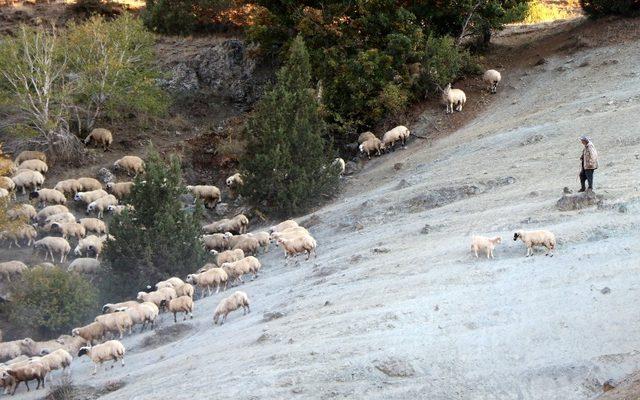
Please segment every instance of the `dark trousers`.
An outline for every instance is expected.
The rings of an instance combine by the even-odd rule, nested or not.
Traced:
[[[581,189],[585,191],[585,182],[588,181],[588,187],[589,189],[593,189],[593,182],[594,170],[592,169],[582,169],[581,174],[580,172]]]

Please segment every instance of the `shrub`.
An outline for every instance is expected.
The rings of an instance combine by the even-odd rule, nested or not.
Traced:
[[[188,34],[196,32],[209,30],[213,27],[215,17],[223,10],[232,4],[232,0],[147,0],[143,18],[145,24],[150,30],[161,33],[170,34]]]
[[[596,18],[607,15],[636,16],[640,14],[640,0],[580,0],[580,4],[585,13],[591,17]]]
[[[10,284],[9,291],[12,296],[12,302],[3,309],[7,314],[9,322],[24,331],[33,332],[34,336],[45,337],[66,333],[73,327],[85,323],[97,310],[97,294],[91,284],[81,276],[74,273],[70,273],[58,268],[48,268],[36,267],[23,273],[21,279]]]
[[[537,0],[529,2],[526,16],[523,22],[530,24],[568,18],[570,13],[554,4],[548,4]]]
[[[184,209],[179,199],[184,192],[179,159],[173,156],[168,163],[162,160],[157,152],[152,148],[146,161],[145,173],[136,178],[134,187],[127,200],[135,209],[114,217],[109,226],[110,233],[116,240],[108,242],[104,253],[109,265],[102,277],[103,292],[110,295],[110,299],[128,297],[134,294],[144,285],[173,276],[185,276],[194,271],[204,262],[205,254],[199,239],[203,209],[199,202],[193,210]]]
[[[332,194],[337,185],[338,179],[337,168],[328,168],[334,154],[332,149],[325,139],[326,130],[314,92],[311,88],[309,55],[302,38],[298,36],[292,43],[287,61],[277,74],[277,81],[273,87],[267,91],[256,106],[254,114],[248,120],[246,126],[247,150],[246,155],[241,161],[241,167],[245,182],[243,194],[256,205],[270,213],[285,216],[303,212],[319,202],[321,198]]]

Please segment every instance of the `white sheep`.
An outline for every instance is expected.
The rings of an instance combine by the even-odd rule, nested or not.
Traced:
[[[501,80],[501,75],[499,71],[492,69],[490,69],[485,72],[483,76],[483,80],[489,87],[490,92],[494,95],[497,91],[497,87],[499,83]]]
[[[454,111],[454,105],[456,111],[462,111],[463,106],[466,102],[466,94],[462,90],[458,89],[452,89],[450,82],[445,88],[442,93],[442,99],[446,106],[446,113],[451,115]]]
[[[20,170],[27,170],[36,171],[42,174],[44,174],[48,172],[48,167],[46,163],[40,160],[34,159],[30,160],[28,160],[24,161],[18,165],[17,169]]]
[[[34,159],[42,161],[46,163],[47,162],[47,158],[45,153],[38,151],[33,151],[25,150],[27,151],[23,151],[16,157],[15,162],[15,164],[18,165],[23,162],[27,160],[31,160]]]
[[[107,207],[107,211],[111,214],[116,215],[121,215],[125,210],[130,211],[131,211],[135,210],[134,206],[129,204],[125,205],[110,205]]]
[[[44,365],[48,373],[59,369],[66,370],[66,368],[70,366],[73,359],[71,355],[67,350],[60,348],[42,356],[39,361]]]
[[[102,340],[105,334],[105,328],[103,324],[95,321],[85,326],[72,329],[72,336],[82,338],[86,343],[89,346]]]
[[[368,140],[375,139],[377,139],[375,135],[371,132],[370,131],[366,131],[366,132],[361,133],[358,138],[358,143],[361,144]]]
[[[27,265],[20,261],[15,260],[13,261],[0,262],[0,276],[6,281],[11,281],[11,276],[19,276],[24,272],[28,270]],[[0,358],[1,356],[1,350],[0,352]]]
[[[92,202],[87,205],[86,213],[89,214],[92,212],[97,211],[97,218],[103,218],[105,209],[106,211],[109,206],[114,206],[118,204],[118,199],[113,195],[108,195],[99,198]]]
[[[230,232],[235,234],[239,234],[243,233],[247,231],[249,222],[247,217],[242,214],[240,214],[230,219],[223,219],[204,226],[203,227],[203,231],[208,234],[217,233],[223,233]]]
[[[296,256],[298,254],[307,253],[306,260],[309,260],[312,252],[314,254],[314,258],[317,256],[316,251],[317,244],[315,240],[312,236],[308,235],[304,235],[299,237],[291,238],[286,238],[282,237],[278,239],[278,243],[282,245],[285,252],[285,259]]]
[[[236,173],[226,179],[226,184],[230,191],[232,196],[237,196],[239,189],[244,185],[244,181],[239,173]]]
[[[216,253],[216,258],[215,262],[218,267],[225,263],[237,261],[243,259],[245,256],[243,249],[235,249],[233,250],[227,250],[220,253]],[[214,252],[215,250],[211,251]]]
[[[80,257],[82,258],[77,258],[71,262],[66,271],[73,272],[84,274],[96,274],[100,269],[100,263],[97,259],[86,257]]]
[[[397,142],[401,142],[404,148],[406,141],[410,136],[410,132],[408,128],[404,126],[400,125],[386,132],[383,136],[382,142],[384,150],[391,149],[395,149],[394,145]]]
[[[297,227],[299,226],[297,222],[293,220],[286,220],[274,226],[273,226],[269,229],[269,233],[271,233],[283,231],[287,229]]]
[[[227,238],[226,234],[220,233],[216,233],[214,234],[206,235],[202,235],[201,240],[206,251],[207,250],[222,251],[228,247]]]
[[[86,228],[81,224],[77,222],[53,222],[50,227],[52,231],[58,232],[62,234],[62,237],[66,239],[70,237],[73,237],[79,240],[86,236]]]
[[[22,191],[22,194],[26,194],[26,189],[33,190],[37,190],[40,186],[44,184],[45,179],[43,175],[37,171],[25,170],[20,170],[16,175],[11,178],[15,185],[16,189],[21,187]]]
[[[134,175],[140,174],[144,172],[145,164],[143,160],[139,157],[135,156],[125,156],[115,161],[113,165],[116,170],[121,169],[125,171],[129,176]]]
[[[78,221],[84,227],[87,232],[94,232],[98,234],[107,234],[107,227],[104,221],[97,218],[83,218]]]
[[[174,323],[177,323],[177,312],[183,312],[185,313],[183,321],[187,319],[187,315],[189,314],[191,319],[193,318],[194,303],[192,298],[186,295],[185,296],[181,296],[171,300],[168,303],[168,308],[169,312],[173,314],[174,318]],[[167,302],[165,300],[162,306],[167,306]]]
[[[513,241],[519,239],[526,245],[527,249],[526,256],[533,256],[533,247],[540,246],[544,246],[547,250],[546,256],[553,256],[552,252],[556,246],[556,239],[554,234],[547,230],[529,231],[519,230],[514,233]]]
[[[207,208],[214,208],[219,201],[221,197],[221,193],[219,189],[215,186],[211,185],[196,185],[194,186],[186,186],[186,190],[192,193],[196,199],[201,199]]]
[[[128,314],[132,320],[134,325],[142,325],[140,331],[142,332],[148,324],[154,327],[155,321],[159,314],[159,307],[155,304],[151,302],[142,302],[144,303],[139,303],[134,306],[131,306],[118,309],[117,312],[124,312]]]
[[[93,235],[89,235],[79,241],[78,244],[74,250],[74,254],[80,256],[86,254],[91,251],[95,252],[95,258],[97,259],[102,250],[104,242],[106,239],[106,237],[100,237]]]
[[[171,278],[158,282],[155,286],[157,290],[159,290],[166,287],[171,287],[171,288],[175,289],[183,285],[185,282],[181,279],[177,277],[171,277]]]
[[[97,373],[98,365],[102,365],[104,361],[114,360],[114,365],[120,360],[123,367],[125,366],[124,355],[125,357],[125,348],[122,343],[116,340],[111,340],[104,343],[91,347],[82,347],[78,353],[78,358],[86,354],[94,362],[95,366],[93,373],[94,375]]]
[[[162,301],[164,300],[169,301],[177,296],[175,290],[172,288],[165,287],[148,293],[144,292],[139,292],[136,297],[138,301],[143,302],[150,302],[162,309]]]
[[[292,239],[297,237],[310,235],[309,231],[305,228],[300,226],[290,228],[277,232],[273,232],[270,236],[270,240],[279,246],[278,239],[283,238]]]
[[[30,204],[21,204],[9,209],[7,213],[8,218],[12,220],[22,219],[26,221],[36,219],[37,215],[36,209]]]
[[[51,205],[53,206],[48,206],[40,210],[36,215],[36,219],[39,223],[43,223],[49,217],[53,215],[65,213],[69,213],[69,209],[63,205]]]
[[[213,320],[214,324],[218,324],[219,319],[221,326],[226,320],[227,316],[229,313],[238,309],[241,307],[243,308],[243,316],[250,312],[250,304],[249,299],[246,293],[241,291],[237,291],[228,297],[223,299],[218,305],[215,310]]]
[[[97,144],[103,147],[104,151],[108,150],[113,141],[113,137],[112,133],[108,130],[103,128],[94,128],[87,136],[84,140],[84,143],[87,144],[91,141],[93,141]]]
[[[240,260],[232,262],[228,262],[221,265],[220,268],[222,268],[232,280],[236,280],[240,283],[245,283],[242,279],[242,275],[250,273],[253,274],[253,280],[258,276],[258,272],[261,268],[261,264],[258,259],[252,256],[248,256]]]
[[[0,235],[1,238],[9,241],[9,248],[11,248],[14,243],[17,247],[21,247],[19,241],[23,240],[27,242],[27,246],[31,246],[35,241],[37,237],[37,232],[34,226],[28,224],[24,224],[19,226],[2,232]]]
[[[68,180],[63,180],[56,183],[54,189],[59,191],[65,194],[69,194],[74,195],[78,192],[83,190],[82,184],[76,179],[66,179]]]
[[[260,242],[257,237],[245,236],[239,240],[232,248],[233,250],[240,249],[246,254],[254,255],[257,254],[261,246]]]
[[[175,287],[176,295],[177,297],[186,296],[192,297],[193,299],[195,290],[192,285],[188,283],[184,283],[184,284],[176,288]]]
[[[335,158],[331,165],[335,168],[337,169],[339,177],[343,175],[346,169],[346,164],[343,158],[337,157],[339,158]]]
[[[95,190],[83,192],[77,192],[74,197],[74,200],[82,202],[88,205],[93,202],[102,197],[105,197],[109,195],[107,192],[102,189]]]
[[[105,314],[97,316],[94,321],[100,323],[104,326],[105,332],[118,333],[121,340],[125,332],[128,331],[131,333],[133,322],[131,318],[127,313],[119,312],[115,312],[113,313]]]
[[[8,191],[13,191],[15,188],[15,184],[11,178],[4,176],[0,176],[0,188],[4,189]]]
[[[65,223],[76,222],[75,217],[72,213],[68,212],[63,212],[48,216],[42,223],[43,229],[48,232],[51,231],[51,228],[54,223],[60,224]]]
[[[200,288],[201,293],[200,298],[204,297],[205,288],[210,296],[211,294],[211,290],[212,286],[216,286],[216,295],[224,284],[224,291],[226,288],[228,277],[227,273],[222,268],[212,268],[201,273],[191,274],[187,275],[187,282]]]
[[[53,262],[54,259],[54,253],[60,253],[61,257],[59,262],[63,263],[71,249],[68,241],[60,237],[53,237],[49,236],[34,242],[34,251],[38,252],[37,251],[42,248],[45,252],[45,256],[44,260],[46,261],[48,256],[50,255]]]
[[[107,191],[114,195],[119,199],[121,199],[126,196],[130,194],[135,182],[130,181],[126,182],[121,182],[117,183],[113,182],[106,183]]]
[[[493,251],[497,245],[501,244],[501,237],[499,236],[492,238],[481,236],[474,235],[472,238],[471,249],[474,253],[476,258],[478,258],[478,252],[485,252],[487,258],[494,258]]]
[[[124,308],[138,306],[136,305],[141,304],[137,301],[131,300],[127,301],[126,301],[118,303],[108,303],[104,305],[103,304],[102,310],[103,314],[112,313],[116,312],[119,310]]]
[[[30,338],[25,338],[21,340],[16,340],[8,342],[0,342],[0,361],[4,361],[8,360],[13,359],[22,355],[33,356],[39,353],[39,351],[35,341]]]
[[[102,189],[102,184],[97,179],[88,177],[79,177],[81,178],[77,178],[77,180],[80,184],[82,186],[81,191],[87,192]]]
[[[365,141],[359,145],[359,151],[364,154],[366,154],[368,159],[370,159],[373,152],[375,152],[377,156],[381,155],[383,150],[384,150],[384,146],[383,142],[379,139],[374,137]]]

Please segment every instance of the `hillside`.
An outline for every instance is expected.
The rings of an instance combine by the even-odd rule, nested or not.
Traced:
[[[462,82],[479,97],[451,121],[439,109],[427,108],[411,129],[428,140],[414,139],[407,148],[366,163],[360,172],[345,179],[343,192],[330,204],[299,220],[318,239],[318,258],[285,265],[280,248],[261,256],[263,271],[259,278],[242,286],[252,300],[252,311],[247,317],[236,311],[222,327],[212,325],[212,314],[223,293],[197,301],[194,320],[174,326],[166,314],[159,330],[126,337],[127,365],[91,376],[92,365],[87,358],[72,363],[73,384],[83,387],[81,398],[124,399],[191,398],[196,394],[213,399],[356,398],[379,399],[586,399],[600,395],[604,381],[618,382],[639,367],[640,325],[636,308],[640,243],[640,182],[636,171],[640,163],[640,119],[640,76],[636,67],[640,50],[640,19],[561,26],[543,38],[535,32],[505,32],[488,61],[508,67],[497,95],[481,95],[478,81]],[[559,211],[555,205],[565,188],[577,189],[581,134],[589,134],[600,153],[600,167],[595,176],[596,193],[604,197],[599,205],[575,211]],[[556,256],[525,258],[523,244],[512,240],[515,229],[550,229],[560,238]],[[469,251],[470,234],[502,235],[495,260],[475,259]],[[515,48],[513,37],[536,38],[536,44]],[[45,392],[19,392],[16,399],[41,399]]]

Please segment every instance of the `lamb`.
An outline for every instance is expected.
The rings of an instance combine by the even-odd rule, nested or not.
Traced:
[[[212,268],[204,272],[193,274],[189,274],[187,277],[187,282],[200,288],[201,292],[200,298],[204,297],[204,290],[207,289],[208,295],[211,295],[211,287],[215,285],[216,287],[216,295],[219,291],[221,286],[224,284],[225,291],[228,278],[227,274],[222,268]]]
[[[79,220],[80,225],[81,223],[84,227],[87,232],[93,232],[99,234],[107,234],[107,227],[104,221],[96,218],[83,218]]]
[[[41,223],[43,223],[49,217],[56,214],[69,213],[69,209],[63,205],[51,205],[53,206],[48,206],[40,210],[36,215],[36,220]]]
[[[190,314],[190,318],[193,319],[193,315],[194,303],[191,297],[185,295],[171,300],[168,302],[168,308],[169,312],[173,313],[174,317],[174,323],[177,323],[177,312],[184,312],[185,314],[183,320],[184,322],[187,318],[187,314]],[[166,299],[163,302],[163,307],[167,305]]]
[[[24,224],[15,228],[5,231],[0,234],[0,237],[9,241],[9,248],[11,248],[14,243],[17,247],[21,247],[19,241],[23,240],[27,240],[27,246],[31,246],[35,241],[37,237],[37,232],[34,226],[28,224]]]
[[[137,306],[139,304],[141,304],[137,301],[131,300],[130,301],[126,301],[118,303],[108,303],[104,305],[103,304],[102,310],[103,314],[112,313],[116,312],[120,309]]]
[[[90,346],[103,340],[105,333],[105,328],[103,324],[99,322],[93,322],[85,326],[72,329],[72,336],[81,338]]]
[[[379,157],[384,149],[384,145],[382,141],[377,138],[366,140],[366,141],[359,145],[359,151],[367,155],[368,159],[372,158],[371,157],[371,153],[375,152]]]
[[[82,184],[76,179],[66,179],[68,180],[63,180],[56,183],[54,189],[59,191],[66,195],[66,194],[70,194],[75,195],[78,191],[84,190]]]
[[[124,312],[128,314],[131,318],[134,325],[142,324],[141,333],[149,323],[152,327],[155,325],[155,321],[159,314],[159,309],[157,305],[151,302],[142,302],[144,303],[139,303],[134,306],[119,309],[117,312]]]
[[[223,251],[228,247],[227,238],[226,234],[219,233],[208,235],[202,235],[201,240],[205,249],[206,250]]]
[[[233,248],[233,250],[240,249],[246,254],[250,254],[253,255],[258,253],[260,246],[260,241],[255,237],[246,236],[241,239]]]
[[[462,90],[458,89],[452,89],[450,82],[443,91],[442,95],[442,99],[446,106],[446,113],[451,115],[454,111],[454,106],[457,111],[462,111],[463,106],[466,102],[466,95]]]
[[[481,236],[472,236],[472,240],[471,249],[474,253],[476,258],[478,258],[478,252],[481,251],[486,252],[486,258],[494,258],[493,251],[497,245],[501,244],[501,237],[499,236],[492,238]]]
[[[0,378],[4,381],[7,379],[12,379],[16,382],[10,395],[14,395],[17,388],[20,382],[25,382],[28,391],[31,391],[28,385],[28,381],[33,380],[37,380],[38,383],[36,389],[37,391],[41,385],[45,389],[45,379],[47,371],[45,366],[39,361],[31,361],[26,364],[19,366],[11,366],[3,372]]]
[[[11,282],[11,277],[20,275],[28,269],[27,265],[20,261],[15,260],[13,261],[0,262],[0,276],[5,281]],[[0,349],[0,359],[3,352]]]
[[[115,161],[113,165],[116,170],[121,169],[125,171],[129,176],[139,174],[144,172],[145,164],[143,160],[139,157],[135,156],[125,156]]]
[[[22,151],[16,158],[14,162],[17,165],[27,160],[33,160],[33,159],[42,161],[46,163],[47,162],[47,158],[45,153],[38,151]]]
[[[97,144],[103,147],[104,151],[108,150],[113,141],[112,133],[108,130],[103,128],[96,128],[91,131],[91,133],[84,139],[84,143],[87,144],[93,140]]]
[[[14,220],[22,219],[26,221],[32,220],[36,218],[37,214],[36,209],[30,204],[20,204],[12,208],[7,211],[7,215],[9,219]]]
[[[134,206],[129,204],[127,205],[110,205],[107,207],[107,211],[111,214],[116,215],[120,215],[126,210],[131,211],[135,210]]]
[[[40,173],[36,171],[26,170],[19,171],[15,176],[11,178],[15,185],[16,189],[21,187],[22,191],[22,194],[26,194],[26,189],[32,190],[36,190],[43,185],[45,180],[44,176]]]
[[[75,272],[81,274],[96,274],[100,269],[100,263],[97,259],[86,257],[82,258],[77,258],[71,262],[67,269],[68,272]]]
[[[102,184],[97,179],[88,177],[82,177],[77,179],[77,180],[80,184],[82,186],[81,191],[85,191],[85,192],[98,190],[102,188]]]
[[[377,139],[376,137],[372,132],[368,131],[360,134],[358,138],[358,143],[361,144],[365,142],[366,141],[373,139]]]
[[[78,244],[74,250],[74,254],[79,256],[84,254],[88,254],[89,251],[95,251],[95,258],[97,259],[102,250],[104,240],[100,237],[94,235],[90,235],[78,241]]]
[[[331,165],[335,168],[337,169],[339,177],[343,175],[346,169],[346,164],[344,160],[344,159],[337,157],[339,158],[335,158]]]
[[[103,218],[104,212],[109,206],[114,206],[118,204],[118,199],[113,195],[108,195],[99,198],[96,200],[88,204],[86,211],[87,215],[94,211],[97,211],[97,218]]]
[[[135,182],[129,181],[127,182],[120,182],[118,183],[110,182],[106,184],[107,190],[108,191],[119,199],[121,199],[126,196],[130,194]]]
[[[101,189],[94,190],[85,192],[79,192],[75,194],[74,199],[75,201],[79,201],[83,202],[88,205],[102,197],[105,197],[109,195],[107,192]]]
[[[36,171],[42,174],[48,173],[48,166],[45,162],[35,159],[31,159],[33,160],[28,160],[24,161],[18,165],[17,170],[27,170]]]
[[[293,220],[286,220],[274,226],[273,226],[269,229],[269,233],[271,233],[283,231],[287,229],[297,227],[299,226],[297,222]]]
[[[184,284],[176,288],[175,287],[176,295],[177,297],[186,296],[193,298],[194,294],[194,288],[191,284],[187,283],[184,283]]]
[[[219,201],[221,197],[221,193],[219,189],[215,186],[211,185],[198,185],[194,186],[186,186],[186,189],[193,194],[196,199],[202,199],[206,207],[210,208],[214,208]]]
[[[4,176],[0,176],[0,188],[4,189],[8,191],[13,191],[15,188],[15,184],[11,178]]]
[[[238,309],[241,307],[243,308],[243,315],[246,315],[246,313],[250,313],[250,303],[248,297],[246,293],[241,291],[237,291],[230,296],[222,300],[218,305],[214,313],[213,321],[215,325],[220,320],[220,326],[226,321],[227,316],[229,313]],[[220,319],[220,315],[222,318]]]
[[[400,125],[384,133],[382,141],[384,149],[395,149],[394,144],[400,140],[404,148],[406,141],[410,136],[410,132],[408,128],[404,126]]]
[[[55,222],[50,225],[51,230],[53,231],[62,233],[62,236],[65,240],[69,237],[74,237],[79,240],[86,236],[86,231],[85,227],[81,224],[77,222],[67,222],[63,223],[59,222]]]
[[[220,266],[225,263],[237,261],[243,259],[245,256],[243,249],[236,249],[224,251],[220,253],[217,253],[216,260],[216,266]],[[216,250],[212,250],[213,253]]]
[[[85,355],[88,355],[95,365],[93,375],[97,374],[98,365],[102,365],[104,361],[114,360],[114,365],[120,360],[123,367],[125,366],[124,358],[125,354],[125,348],[122,343],[116,340],[111,340],[104,343],[91,347],[84,347],[79,350],[78,357]]]
[[[49,254],[54,261],[54,253],[60,253],[61,256],[60,261],[62,263],[64,262],[68,254],[72,250],[67,240],[59,237],[51,237],[49,236],[34,242],[34,249],[36,252],[41,248],[45,250],[45,262]]]
[[[547,250],[546,256],[553,256],[552,252],[556,246],[556,239],[554,234],[547,230],[529,231],[519,230],[514,233],[513,241],[515,241],[519,238],[527,247],[526,257],[533,256],[533,247],[538,246],[544,246]]]
[[[307,259],[308,261],[313,251],[314,258],[317,256],[316,251],[317,244],[314,238],[309,235],[305,235],[294,238],[282,238],[278,239],[278,243],[282,244],[285,251],[285,259],[287,259],[301,253],[307,253],[306,261]]]
[[[121,312],[115,312],[113,313],[100,315],[95,318],[95,322],[99,322],[104,326],[105,332],[109,332],[113,333],[118,332],[119,334],[119,338],[122,339],[125,331],[129,331],[130,334],[133,323],[131,317],[127,313]]]
[[[490,92],[493,94],[497,93],[497,87],[499,83],[501,80],[501,75],[499,71],[492,69],[490,69],[485,72],[483,76],[483,80],[489,87]]]

